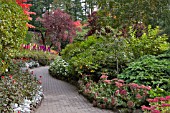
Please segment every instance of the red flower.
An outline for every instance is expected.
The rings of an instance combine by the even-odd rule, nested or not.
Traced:
[[[125,90],[121,90],[120,93],[122,95],[127,95],[127,91]]]
[[[110,84],[111,84],[111,80],[104,80],[105,83]]]
[[[116,103],[116,101],[114,97],[111,97],[111,101],[112,105],[115,105]]]
[[[124,80],[118,80],[118,82],[123,83],[124,83]]]
[[[12,79],[12,75],[9,75],[9,78]]]
[[[164,104],[166,103],[162,104],[162,107],[170,107],[170,104]]]
[[[116,82],[115,81],[115,85],[119,88],[120,88],[124,85],[122,83]]]
[[[39,76],[39,78],[42,78],[42,76]]]
[[[158,102],[160,100],[156,98],[155,99],[154,97],[153,102]]]
[[[153,99],[147,99],[148,102],[153,102]]]
[[[143,97],[138,93],[136,96],[137,99],[141,99]]]
[[[1,79],[4,79],[4,76],[1,76]]]
[[[143,111],[146,110],[151,110],[151,107],[148,107],[144,105],[142,106],[141,107]]]
[[[12,80],[13,83],[16,83],[16,80]]]
[[[106,98],[103,99],[105,103],[106,102],[109,100]]]
[[[130,83],[129,86],[133,88],[139,88],[139,85],[135,83]]]
[[[145,86],[145,89],[150,90],[152,88],[149,86]]]
[[[128,107],[131,108],[135,105],[134,104],[132,101],[128,101],[127,104]]]
[[[109,77],[107,75],[103,75],[99,78],[102,79],[107,79]]]
[[[158,110],[152,110],[151,113],[162,113]]]
[[[170,100],[170,96],[166,96],[166,100]]]
[[[158,102],[160,100],[157,98],[153,98],[155,99],[147,99],[148,102]]]
[[[160,96],[160,101],[166,101],[168,99],[161,97]]]
[[[91,83],[88,82],[86,85],[86,88],[89,88],[91,84]]]
[[[116,90],[115,93],[116,97],[119,93],[119,90]]]

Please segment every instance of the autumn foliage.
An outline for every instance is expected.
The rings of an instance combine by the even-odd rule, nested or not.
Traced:
[[[36,15],[35,14],[37,13],[33,12],[29,12],[30,8],[32,5],[33,4],[29,4],[25,3],[28,1],[26,0],[16,0],[16,3],[21,6],[24,12],[28,17],[28,20],[32,20],[33,19],[29,16],[32,14]],[[32,25],[27,23],[27,26],[30,28],[36,28]]]
[[[42,24],[45,29],[46,27],[46,34],[49,38],[53,45],[58,47],[58,50],[61,50],[61,42],[64,41],[69,41],[70,43],[73,42],[73,38],[76,34],[76,30],[81,27],[80,21],[78,21],[74,22],[71,18],[70,15],[59,9],[55,9],[57,10],[53,10],[49,12],[48,11],[44,14],[43,14],[42,18],[37,18],[37,21],[40,21]]]

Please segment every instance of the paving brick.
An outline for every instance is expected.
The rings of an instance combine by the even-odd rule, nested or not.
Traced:
[[[98,108],[93,107],[91,103],[81,95],[77,93],[79,92],[78,91],[76,87],[70,84],[60,80],[58,80],[50,76],[48,72],[48,66],[44,67],[41,67],[33,69],[34,73],[37,77],[42,76],[42,83],[44,91],[44,99],[41,104],[36,111],[36,113],[113,113],[113,111],[100,109]]]

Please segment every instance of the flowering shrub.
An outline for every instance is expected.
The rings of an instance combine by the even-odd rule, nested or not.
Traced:
[[[146,100],[146,99],[148,96],[148,92],[151,88],[152,87],[141,85],[140,85],[133,83],[126,84],[123,80],[115,78],[116,79],[109,80],[107,79],[108,75],[107,77],[104,73],[100,78],[99,82],[97,83],[90,80],[91,76],[87,75],[82,76],[82,80],[79,80],[79,82],[80,92],[88,98],[93,102],[93,106],[97,106],[101,108],[117,109],[120,108],[127,108],[131,109],[140,108],[141,105],[145,104]]]
[[[3,103],[1,104],[0,105],[0,111],[1,113],[6,112],[14,112],[14,110],[19,112],[20,111],[25,109],[26,110],[27,108],[27,111],[24,112],[26,112],[30,111],[30,107],[36,106],[37,102],[40,102],[42,98],[42,89],[40,85],[41,85],[41,76],[38,80],[33,74],[33,73],[31,74],[27,72],[24,73],[20,71],[20,70],[17,65],[19,63],[14,62],[14,64],[11,64],[9,67],[9,71],[1,76],[0,85],[0,103]],[[31,101],[29,105],[25,102],[27,100]],[[38,99],[36,102],[35,99]],[[21,108],[19,107],[24,106]]]
[[[169,113],[170,111],[170,94],[169,96],[163,97],[156,97],[153,99],[147,99],[147,101],[148,101],[150,106],[148,107],[144,105],[142,106],[141,107],[144,112],[145,113]]]
[[[50,65],[49,71],[51,75],[59,79],[64,79],[65,80],[69,79],[69,76],[68,63],[63,60],[60,56],[57,56],[55,60],[54,59],[54,63],[53,61]]]

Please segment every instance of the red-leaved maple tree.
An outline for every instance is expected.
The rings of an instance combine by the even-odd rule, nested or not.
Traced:
[[[28,20],[32,20],[33,19],[29,16],[32,14],[37,14],[34,12],[29,12],[30,10],[30,6],[31,8],[32,4],[27,4],[27,0],[16,0],[16,3],[21,6],[24,12],[28,17]],[[30,28],[36,28],[32,25],[27,23],[27,26]]]
[[[42,17],[43,18],[37,18],[37,21],[40,21],[42,24],[45,29],[46,27],[46,35],[49,37],[50,41],[53,45],[58,47],[58,51],[62,50],[61,49],[61,42],[64,41],[69,41],[70,43],[73,42],[73,38],[76,34],[76,30],[79,29],[79,31],[81,26],[80,21],[77,21],[75,22],[71,19],[70,15],[59,9],[55,9],[57,10],[53,10],[49,12],[44,13]]]

